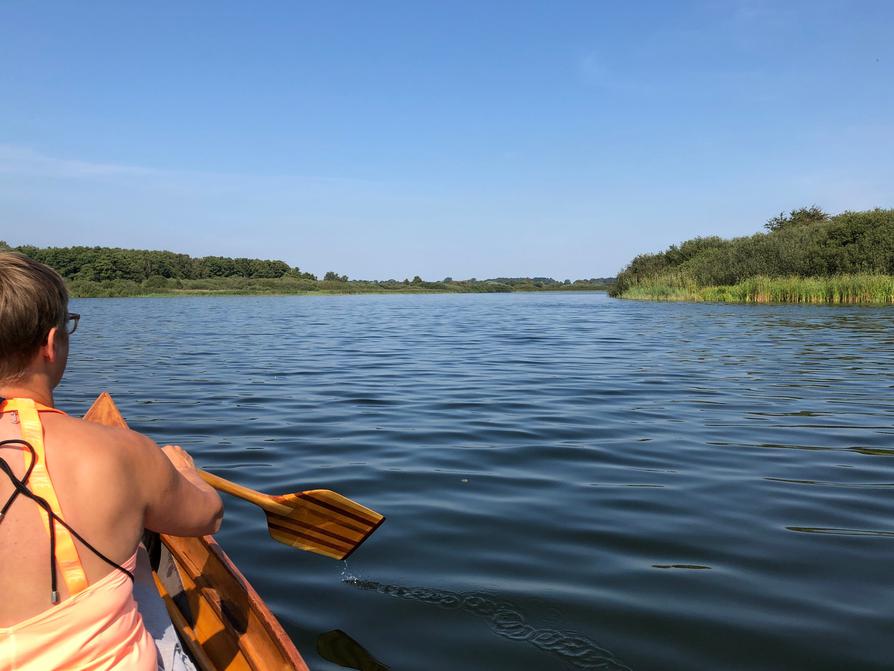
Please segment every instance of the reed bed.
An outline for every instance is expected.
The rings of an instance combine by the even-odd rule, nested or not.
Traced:
[[[871,274],[843,274],[829,277],[772,277],[760,276],[747,279],[734,285],[700,287],[678,276],[634,285],[622,293],[621,298],[642,300],[730,302],[735,303],[855,304],[894,304],[894,276]]]

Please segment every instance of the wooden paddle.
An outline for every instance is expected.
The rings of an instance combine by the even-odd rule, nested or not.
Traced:
[[[321,489],[274,496],[258,492],[199,469],[200,476],[214,488],[258,505],[267,515],[268,529],[272,538],[286,545],[336,559],[347,559],[384,521],[384,516],[333,491]],[[83,418],[108,425],[128,428],[126,423],[109,394],[103,391]]]

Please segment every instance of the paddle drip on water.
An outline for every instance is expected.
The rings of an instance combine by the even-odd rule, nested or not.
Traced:
[[[459,593],[420,587],[409,587],[385,584],[349,575],[344,582],[363,590],[373,591],[389,596],[426,603],[449,609],[459,609],[486,618],[491,629],[498,635],[512,640],[527,641],[540,649],[558,656],[578,669],[608,671],[632,671],[609,650],[600,646],[590,638],[577,632],[550,628],[538,628],[528,623],[520,609],[512,603],[498,599],[486,593]]]
[[[342,582],[350,584],[354,582],[359,579],[351,572],[347,560],[343,560],[343,564],[341,574],[341,578]]]

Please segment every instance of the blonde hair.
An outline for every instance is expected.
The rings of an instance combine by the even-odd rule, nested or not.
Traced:
[[[64,334],[67,317],[68,294],[62,278],[54,269],[20,254],[13,252],[0,252],[0,381],[14,380],[21,376],[40,347],[45,343],[50,330],[56,326]]]

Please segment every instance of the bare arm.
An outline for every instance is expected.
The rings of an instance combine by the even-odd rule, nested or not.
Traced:
[[[162,450],[150,439],[140,435],[141,444],[137,450],[138,472],[145,502],[144,524],[147,529],[179,536],[196,536],[214,533],[219,529],[223,514],[223,504],[217,492],[203,481],[194,467],[192,460],[186,452],[177,446],[166,446]]]

